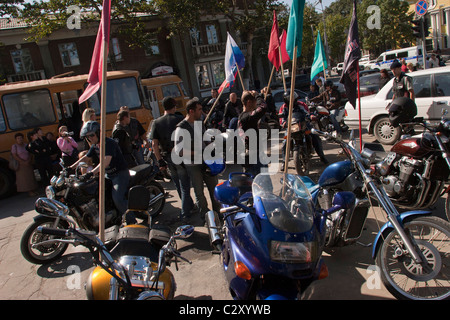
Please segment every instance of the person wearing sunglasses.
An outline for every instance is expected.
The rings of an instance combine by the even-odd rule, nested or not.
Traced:
[[[104,162],[106,179],[107,178],[112,181],[113,186],[112,191],[112,199],[118,211],[123,215],[127,209],[127,201],[126,194],[128,190],[128,186],[130,177],[127,163],[116,141],[110,138],[105,138],[105,157]],[[95,121],[89,121],[83,125],[80,134],[81,137],[86,139],[90,146],[90,148],[86,155],[81,158],[70,167],[73,169],[77,168],[78,163],[85,161],[87,157],[92,159],[96,165],[91,172],[93,174],[98,174],[100,169],[100,130],[100,124]],[[135,217],[131,214],[127,214],[126,219],[127,224],[137,223]]]

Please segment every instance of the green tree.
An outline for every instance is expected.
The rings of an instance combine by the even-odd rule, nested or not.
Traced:
[[[81,23],[88,23],[94,21],[99,21],[103,2],[100,0],[53,0],[46,1],[41,0],[30,3],[23,3],[23,7],[17,16],[28,22],[31,26],[27,40],[33,41],[37,41],[48,36],[59,29],[67,28],[67,21],[74,12],[68,11],[68,7],[75,5],[81,9]],[[157,15],[153,3],[143,0],[112,0],[111,5],[111,22],[121,22],[121,27],[117,29],[117,33],[123,35],[126,40],[131,47],[138,46],[143,47],[149,44],[149,43],[154,36],[146,30],[144,20],[141,16],[142,12],[151,15]]]

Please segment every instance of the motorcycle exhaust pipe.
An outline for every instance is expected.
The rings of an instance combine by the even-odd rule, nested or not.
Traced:
[[[220,253],[223,242],[223,240],[220,234],[220,221],[219,217],[217,213],[211,210],[205,214],[205,219],[206,221],[212,247],[216,249],[217,253]]]

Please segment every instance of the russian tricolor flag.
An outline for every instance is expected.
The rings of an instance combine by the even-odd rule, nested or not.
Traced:
[[[234,40],[227,31],[227,40],[225,56],[225,63],[224,67],[225,71],[225,79],[224,81],[218,90],[219,94],[223,90],[228,87],[232,87],[234,83],[237,74],[239,70],[243,69],[245,66],[245,58],[243,54]]]

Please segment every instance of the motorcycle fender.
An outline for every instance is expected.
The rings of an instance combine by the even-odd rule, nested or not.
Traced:
[[[373,245],[372,254],[372,258],[375,259],[378,253],[378,251],[380,247],[384,240],[383,240],[394,228],[391,222],[389,221],[383,225],[377,235]],[[402,213],[398,218],[398,220],[403,227],[403,224],[418,216],[430,215],[433,212],[429,211],[421,211],[417,210],[415,211],[410,211]]]

